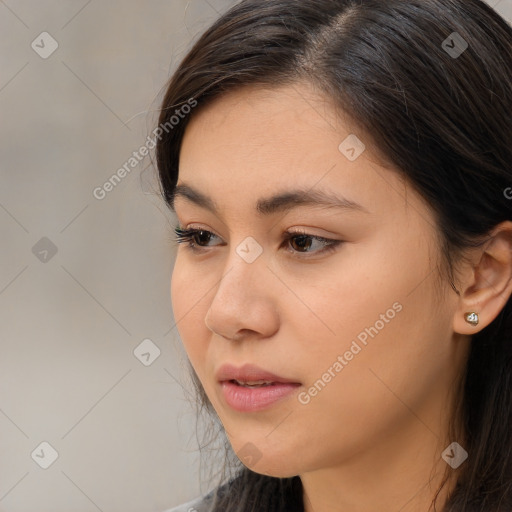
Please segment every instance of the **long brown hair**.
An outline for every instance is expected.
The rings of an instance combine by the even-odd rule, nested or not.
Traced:
[[[404,176],[435,211],[443,263],[439,274],[454,287],[454,266],[464,249],[481,244],[490,230],[500,222],[512,219],[512,27],[481,0],[243,0],[221,17],[193,46],[169,81],[158,123],[168,126],[157,144],[156,155],[163,197],[170,206],[178,176],[180,145],[189,119],[211,100],[247,85],[281,86],[307,80],[325,93],[369,135],[377,148]],[[461,468],[456,486],[444,507],[443,512],[510,512],[512,508],[512,303],[510,299],[495,321],[472,337],[468,364],[460,378],[460,390],[449,421],[453,439],[464,439],[470,456]],[[236,461],[224,437],[231,477],[223,472],[218,484],[213,509],[220,512],[303,511],[302,486],[299,477],[280,479],[254,473]],[[200,401],[221,431],[213,410],[197,377],[193,375]],[[196,106],[190,114],[170,123],[175,110],[193,101]]]

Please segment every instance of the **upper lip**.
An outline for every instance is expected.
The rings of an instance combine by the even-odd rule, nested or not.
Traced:
[[[240,367],[229,364],[223,364],[216,373],[217,380],[221,382],[224,381],[237,380],[241,382],[245,382],[264,381],[276,383],[292,383],[299,384],[298,382],[291,379],[284,378],[258,367],[258,366],[251,364],[246,364]]]

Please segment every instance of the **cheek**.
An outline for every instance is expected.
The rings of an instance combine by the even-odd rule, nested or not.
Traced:
[[[365,345],[356,337],[340,337],[337,345],[326,339],[324,354],[317,353],[308,360],[314,361],[314,366],[309,374],[308,395],[302,397],[302,420],[314,424],[315,418],[322,417],[325,421],[321,427],[324,436],[331,438],[336,446],[343,450],[358,450],[373,442],[387,432],[393,432],[398,426],[414,419],[416,414],[434,426],[437,419],[434,400],[448,387],[452,361],[446,347],[450,322],[441,320],[434,326],[421,319],[421,308],[403,298],[403,309],[380,330],[370,330]],[[374,317],[369,313],[367,327],[374,327]],[[338,356],[342,356],[342,365],[335,365]],[[323,450],[321,441],[314,449]]]
[[[443,319],[434,309],[433,279],[424,280],[430,269],[426,252],[424,258],[409,259],[395,246],[390,249],[389,245],[359,251],[359,258],[347,256],[344,261],[348,267],[316,279],[316,286],[309,285],[307,280],[295,283],[296,289],[303,290],[309,310],[304,307],[304,314],[299,314],[296,303],[287,310],[288,324],[294,326],[295,351],[302,355],[301,365],[306,371],[308,387],[320,380],[318,397],[324,396],[316,400],[318,407],[325,400],[332,400],[339,404],[344,403],[355,414],[366,408],[369,414],[382,409],[383,393],[393,394],[386,389],[387,385],[413,400],[436,378],[443,367],[444,349],[449,331],[449,311]],[[431,321],[429,311],[436,318],[436,322]],[[373,406],[365,408],[369,401]],[[339,355],[343,360],[340,367]]]
[[[205,337],[205,328],[204,321],[208,307],[209,296],[204,293],[210,288],[197,284],[198,275],[178,256],[174,267],[171,282],[171,302],[177,331],[189,358],[198,376],[201,376],[207,349]]]
[[[350,349],[351,341],[359,335],[362,342],[371,337],[365,330],[378,322],[379,331],[387,329],[388,323],[382,324],[381,315],[391,324],[398,315],[399,305],[392,305],[404,298],[404,291],[408,284],[404,282],[406,269],[385,268],[384,247],[374,245],[365,247],[349,245],[342,249],[330,266],[327,265],[317,272],[301,273],[286,276],[287,284],[294,294],[284,295],[281,305],[287,314],[281,319],[283,325],[296,326],[303,335],[294,338],[297,343],[304,343],[300,350],[315,356],[310,361],[326,364],[325,357],[341,354]]]

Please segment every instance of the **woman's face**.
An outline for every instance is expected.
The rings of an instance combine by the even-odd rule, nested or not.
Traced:
[[[209,231],[192,238],[195,249],[180,244],[170,286],[175,319],[188,356],[240,459],[255,472],[285,477],[377,457],[385,458],[409,446],[421,454],[423,447],[441,438],[447,414],[447,395],[464,356],[454,341],[452,324],[457,300],[449,285],[436,293],[438,249],[433,216],[419,195],[393,171],[380,165],[363,135],[333,113],[334,109],[306,84],[273,89],[249,88],[224,96],[196,114],[187,128],[180,156],[179,185],[186,185],[208,199],[209,207],[183,189],[177,195],[174,204],[180,227]],[[346,200],[345,205],[329,205],[319,202],[321,194]],[[269,386],[250,386],[228,381],[238,377],[240,381],[273,381]],[[243,371],[243,365],[253,365],[277,377]],[[291,200],[288,195],[302,192],[312,197]],[[242,371],[222,373],[224,364]],[[296,232],[289,241],[286,232]]]

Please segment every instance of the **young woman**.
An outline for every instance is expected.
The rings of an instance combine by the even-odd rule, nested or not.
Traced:
[[[481,0],[244,0],[227,12],[197,41],[170,80],[161,111],[157,160],[164,199],[176,215],[178,249],[171,286],[174,314],[201,401],[228,442],[226,465],[212,492],[174,511],[281,512],[510,512],[512,508],[512,60],[512,28]]]

